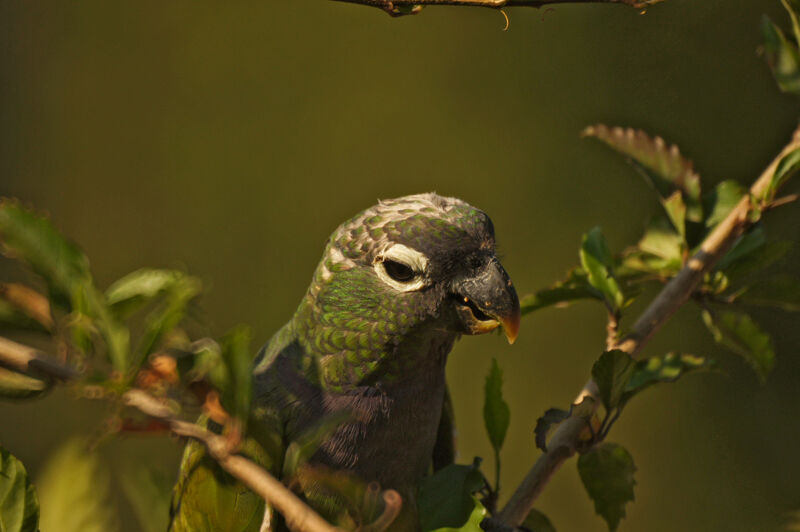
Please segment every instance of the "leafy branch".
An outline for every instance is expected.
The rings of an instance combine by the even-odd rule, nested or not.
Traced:
[[[537,438],[544,451],[498,515],[497,520],[509,526],[520,526],[532,510],[535,500],[561,465],[576,452],[584,453],[578,465],[583,477],[587,469],[608,470],[630,476],[632,464],[624,452],[597,445],[605,436],[624,405],[634,394],[653,383],[677,378],[681,373],[707,365],[701,358],[671,355],[663,359],[636,360],[638,354],[655,332],[683,305],[692,298],[715,291],[712,270],[724,260],[733,261],[731,256],[748,238],[746,231],[759,221],[763,213],[786,202],[776,196],[779,186],[800,167],[800,127],[791,141],[756,180],[747,193],[736,197],[735,202],[717,195],[719,209],[730,209],[723,217],[714,209],[707,220],[717,216],[711,229],[688,258],[675,257],[682,265],[631,327],[630,332],[613,342],[592,369],[592,377],[578,394],[570,411],[548,412],[537,427]],[[660,139],[651,140],[640,132],[596,126],[586,130],[584,134],[599,138],[630,158],[635,167],[650,177],[670,178],[653,181],[654,185],[663,185],[680,191],[677,195],[669,190],[663,203],[682,243],[675,249],[688,248],[686,220],[690,220],[688,205],[698,204],[699,193],[690,164],[681,160],[676,148],[668,149]],[[619,283],[638,278],[642,272],[613,275],[613,261],[602,246],[595,244],[587,248],[586,243],[600,238],[589,233],[582,249],[583,270],[572,271],[567,281],[523,301],[523,307],[530,311],[549,305],[585,297],[601,298],[609,309],[616,309],[625,299],[621,291],[609,282],[616,278]],[[606,506],[604,515],[613,531],[623,513]],[[584,481],[600,512],[599,492],[584,477]],[[596,427],[595,414],[601,404],[606,409],[606,417]],[[663,260],[657,263],[664,277],[675,264]],[[632,492],[622,493],[616,503],[632,499]],[[544,446],[549,427],[558,423],[548,443]],[[634,259],[640,263],[645,256],[641,246]],[[648,274],[659,269],[652,262]],[[590,451],[598,460],[585,458]],[[584,260],[584,254],[590,255],[593,260]]]
[[[236,453],[236,442],[228,437],[216,434],[197,424],[177,418],[175,409],[142,389],[132,388],[122,394],[121,402],[162,423],[175,434],[201,442],[207,449],[209,453],[225,471],[245,484],[282,514],[291,528],[300,532],[336,532],[342,530],[330,525],[279,481],[256,463]],[[33,371],[40,376],[66,381],[77,378],[80,374],[72,368],[58,363],[44,353],[5,338],[0,338],[0,363],[23,372]],[[394,492],[388,491],[383,494],[387,505],[399,508],[399,496]]]

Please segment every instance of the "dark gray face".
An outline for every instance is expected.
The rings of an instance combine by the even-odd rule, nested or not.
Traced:
[[[502,324],[510,341],[516,338],[519,325],[519,303],[514,287],[495,254],[494,227],[485,213],[458,199],[441,197],[434,194],[422,194],[383,201],[343,224],[332,236],[318,275],[335,285],[345,281],[352,287],[352,275],[340,275],[352,269],[362,270],[361,282],[369,284],[380,297],[404,302],[403,307],[417,316],[451,314],[458,318],[451,324],[455,332],[473,334],[488,332]]]

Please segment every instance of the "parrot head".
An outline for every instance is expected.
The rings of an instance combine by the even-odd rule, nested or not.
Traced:
[[[312,353],[323,383],[332,388],[375,382],[389,382],[436,358],[445,358],[454,340],[461,334],[481,334],[502,327],[510,344],[516,339],[520,321],[520,305],[514,286],[496,255],[493,223],[485,213],[458,199],[442,197],[431,193],[381,201],[343,224],[332,234],[308,291],[298,311],[295,328],[306,351]]]

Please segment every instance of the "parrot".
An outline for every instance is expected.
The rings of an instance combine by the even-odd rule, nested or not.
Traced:
[[[302,487],[287,476],[286,449],[292,442],[305,441],[330,418],[341,421],[326,433],[308,461],[308,466],[349,475],[397,492],[403,498],[402,511],[388,530],[413,531],[419,528],[414,506],[416,485],[426,474],[454,460],[451,410],[445,379],[445,363],[456,340],[463,335],[483,334],[501,327],[510,344],[517,338],[520,324],[520,303],[512,281],[497,256],[493,223],[486,213],[459,199],[427,193],[380,201],[339,226],[329,238],[310,285],[292,318],[261,349],[254,359],[252,411],[240,453],[251,458],[296,490],[324,517],[336,522],[336,497],[326,497],[313,478]],[[187,443],[171,503],[170,531],[282,531],[284,526],[279,515],[272,516],[264,501],[219,468],[198,442]]]

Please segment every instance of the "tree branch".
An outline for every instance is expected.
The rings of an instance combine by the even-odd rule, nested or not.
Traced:
[[[246,485],[283,515],[290,529],[297,532],[344,532],[340,529],[332,526],[301,500],[278,480],[253,461],[234,453],[227,439],[211,432],[196,424],[176,418],[172,410],[143,390],[133,388],[124,393],[122,399],[125,404],[167,424],[175,434],[195,439],[205,445],[209,453],[220,465],[223,469]],[[75,369],[54,360],[45,353],[25,345],[0,337],[0,364],[21,372],[30,372],[63,381],[75,380],[80,374]]]
[[[590,3],[621,4],[636,8],[641,9],[660,2],[664,0],[333,0],[337,1],[375,7],[381,9],[392,16],[415,15],[425,6],[465,6],[498,9],[509,7],[531,7],[538,8],[546,5],[576,3]]]
[[[636,321],[630,332],[613,347],[624,351],[635,357],[650,338],[692,294],[703,279],[705,273],[709,272],[750,224],[748,216],[752,208],[752,198],[762,198],[767,190],[780,160],[792,150],[800,148],[800,127],[795,131],[792,139],[753,184],[749,195],[745,195],[722,222],[704,239],[699,251],[694,254],[680,272],[670,280]],[[519,526],[533,507],[534,502],[556,470],[576,452],[579,435],[586,425],[584,419],[575,417],[568,419],[558,427],[548,445],[548,450],[540,456],[496,518],[503,523],[512,526]],[[590,379],[574,400],[577,405],[586,395],[598,398],[597,384]]]

